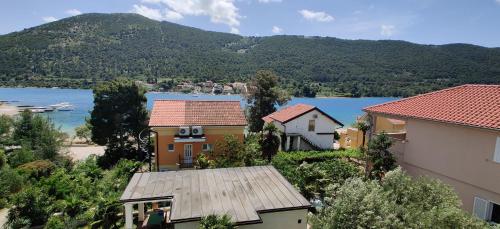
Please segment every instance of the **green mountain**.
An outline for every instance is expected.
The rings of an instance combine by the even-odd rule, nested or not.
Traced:
[[[281,77],[282,87],[297,91],[305,85],[318,88],[324,93],[370,96],[405,96],[464,83],[500,83],[500,48],[488,48],[465,44],[435,45],[423,45],[400,41],[347,40],[327,37],[285,36],[257,37],[245,37],[226,33],[212,32],[167,22],[159,22],[134,14],[85,14],[0,36],[0,85],[8,86],[19,85],[50,86],[88,86],[95,82],[120,77],[155,80],[169,78],[178,80],[187,79],[195,81],[210,80],[226,82],[248,80],[258,69],[271,69]]]

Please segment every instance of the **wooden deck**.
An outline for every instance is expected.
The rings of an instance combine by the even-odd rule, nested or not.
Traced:
[[[137,202],[151,200],[172,199],[172,205],[170,218],[172,223],[198,220],[203,216],[211,214],[229,214],[235,222],[239,224],[256,223],[261,221],[258,213],[308,208],[310,204],[273,166],[255,166],[253,167],[245,167],[197,170],[188,170],[146,173],[135,173],[120,199],[123,202]]]

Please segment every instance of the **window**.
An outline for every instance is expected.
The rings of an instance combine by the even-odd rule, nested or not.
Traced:
[[[495,223],[500,224],[500,205],[493,203],[491,203],[492,207],[492,209],[490,221]]]
[[[168,144],[168,150],[169,152],[173,152],[174,150],[174,144]]]
[[[497,137],[496,142],[496,144],[494,154],[493,160],[498,163],[500,163],[500,137]]]
[[[313,132],[315,131],[315,120],[309,120],[308,131]]]
[[[211,144],[203,144],[202,147],[202,151],[206,151],[204,152],[208,151],[211,151],[213,149],[213,145]]]
[[[475,197],[474,199],[473,212],[475,216],[481,219],[495,223],[500,223],[500,205],[478,197]]]

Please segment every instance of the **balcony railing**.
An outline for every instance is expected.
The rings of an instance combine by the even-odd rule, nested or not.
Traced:
[[[179,156],[179,167],[182,168],[192,168],[194,166],[193,161],[192,157],[191,159],[187,158],[189,159],[182,158],[184,157]]]

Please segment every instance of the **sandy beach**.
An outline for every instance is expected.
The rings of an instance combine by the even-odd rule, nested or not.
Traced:
[[[74,161],[84,160],[88,157],[93,154],[100,156],[104,154],[105,148],[104,146],[92,145],[79,145],[75,144],[73,145],[72,145],[67,148],[68,152],[68,154]]]
[[[4,115],[13,116],[19,113],[19,111],[17,107],[15,106],[4,103],[0,103],[0,115]]]

